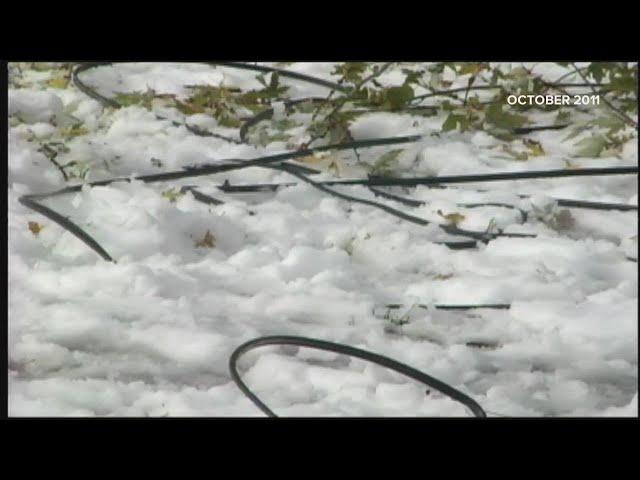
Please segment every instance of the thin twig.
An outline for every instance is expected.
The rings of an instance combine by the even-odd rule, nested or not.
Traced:
[[[557,84],[562,80],[563,80],[571,75],[573,75],[577,72],[573,71],[572,71],[565,73],[565,74],[558,78],[552,83]],[[584,70],[588,67],[584,67],[579,70]]]
[[[331,99],[336,90],[331,90],[328,95],[324,103],[321,103],[319,105],[315,110],[311,118],[312,123],[316,118],[322,108],[323,104],[328,103]]]
[[[52,149],[45,144],[41,147],[40,151],[48,158],[61,173],[65,181],[69,180],[68,176],[65,171],[63,166],[62,166],[55,160],[58,154],[58,152]]]
[[[476,79],[476,75],[474,75],[469,79],[463,102],[463,107],[466,107],[467,103],[468,96],[469,92],[473,85]]]
[[[354,87],[353,92],[359,91],[365,84],[379,76],[391,66],[395,62],[386,62],[382,67],[365,78],[358,83]],[[346,95],[339,99],[333,109],[329,114],[325,116],[325,120],[326,120],[335,116],[351,97],[350,95]],[[326,131],[321,135],[319,134],[312,136],[310,140],[306,143],[306,147],[308,147],[316,140],[325,136],[327,133]]]

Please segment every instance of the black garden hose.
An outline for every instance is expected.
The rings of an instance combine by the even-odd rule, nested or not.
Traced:
[[[518,210],[521,217],[521,224],[526,223],[528,216],[526,211],[513,205],[504,203],[494,202],[481,202],[477,203],[456,203],[457,206],[465,208],[476,208],[488,206],[498,207]],[[427,202],[419,200],[414,200],[389,193],[375,188],[369,185],[369,190],[373,192],[377,196],[390,199],[406,205],[417,207],[426,205]]]
[[[432,222],[405,213],[380,203],[355,197],[337,192],[327,187],[329,185],[358,185],[381,186],[404,185],[415,186],[425,181],[429,184],[507,180],[527,178],[547,178],[572,176],[638,173],[638,167],[629,166],[621,167],[583,169],[520,172],[421,178],[389,178],[379,177],[362,180],[354,180],[315,182],[298,171],[285,165],[280,164],[281,169],[320,190],[342,199],[375,207],[400,218],[421,225],[427,225]],[[392,138],[357,141],[262,157],[250,160],[230,159],[224,164],[211,164],[191,167],[178,171],[139,176],[132,179],[150,183],[206,175],[256,166],[267,166],[285,160],[308,155],[320,150],[337,149],[348,149],[354,146],[372,146],[410,141],[412,137],[390,137]],[[50,197],[81,190],[83,185],[75,185],[51,193],[24,195],[18,200],[24,205],[46,216],[76,236],[106,260],[114,261],[109,254],[88,235],[70,221],[37,202]],[[450,234],[466,236],[474,240],[462,242],[443,242],[454,249],[467,248],[475,248],[477,239],[484,242],[501,236],[512,237],[536,237],[530,234],[477,232],[464,230],[454,226],[438,224],[442,230]],[[92,182],[86,185],[95,186],[103,186],[119,181],[130,181],[129,177]]]
[[[249,389],[242,379],[237,368],[238,359],[249,351],[259,347],[273,345],[290,345],[332,352],[358,358],[384,367],[404,375],[420,382],[429,388],[433,388],[448,397],[460,403],[471,411],[475,417],[485,418],[486,414],[480,405],[470,397],[447,384],[414,368],[385,356],[350,346],[316,339],[294,336],[267,336],[254,339],[244,343],[235,349],[229,360],[229,369],[232,379],[244,394],[264,413],[270,417],[277,417],[277,415]]]
[[[638,166],[517,172],[413,178],[371,177],[364,179],[325,181],[316,182],[305,175],[319,172],[302,166],[283,162],[327,150],[340,150],[414,142],[423,137],[409,136],[355,141],[251,159],[232,159],[219,161],[223,163],[192,166],[179,171],[140,176],[133,179],[148,183],[200,176],[251,167],[274,168],[288,173],[324,192],[342,199],[378,208],[399,218],[423,225],[429,222],[376,202],[340,193],[327,187],[343,185],[367,185],[374,194],[412,206],[419,206],[425,202],[408,199],[385,192],[374,187],[430,185],[434,187],[446,184],[559,177],[628,174],[638,174]],[[240,356],[253,349],[269,345],[291,345],[333,352],[358,358],[398,372],[437,390],[468,408],[477,417],[486,417],[486,413],[475,400],[441,381],[409,366],[384,356],[354,347],[322,340],[292,336],[269,336],[255,339],[240,345],[229,358],[229,368],[233,380],[245,395],[267,416],[277,416],[243,382],[237,370],[237,363]],[[83,185],[75,185],[52,193],[23,195],[19,199],[20,203],[52,220],[76,236],[106,260],[114,261],[108,253],[89,235],[68,219],[38,202],[47,198],[80,190]],[[234,62],[219,62],[212,65],[266,72],[275,72],[284,77],[305,81],[343,92],[348,90],[342,85],[306,75],[266,66]],[[451,225],[438,225],[447,233],[470,237],[472,241],[443,243],[451,248],[474,248],[478,240],[486,242],[499,236],[536,237],[528,234],[510,234],[466,231]],[[215,137],[238,144],[245,143],[247,131],[253,125],[273,114],[273,107],[251,118],[244,123],[239,132],[240,140],[209,132],[156,115],[159,120],[167,120],[176,126],[184,126],[195,135]],[[78,89],[107,107],[120,108],[119,102],[102,95],[81,81],[79,74],[91,68],[110,65],[111,62],[84,63],[74,69],[72,79]],[[559,205],[579,208],[637,210],[637,206],[561,199],[556,199]],[[232,186],[226,182],[218,188],[224,192],[273,190],[290,184]],[[510,304],[489,304],[485,305],[435,305],[434,308],[446,310],[463,310],[479,308],[508,309]],[[199,192],[194,186],[182,186],[181,192],[191,191],[197,201],[216,205],[224,202]],[[565,128],[566,125],[523,127],[511,133],[524,134],[534,131]],[[514,206],[498,203],[459,204],[468,208],[490,205],[518,209],[522,216],[522,222],[526,222],[526,212]],[[321,98],[285,100],[286,109],[303,101],[327,101]],[[107,185],[114,182],[132,180],[128,178],[118,178],[86,184],[92,186]],[[388,304],[389,309],[401,308],[400,304]],[[417,307],[428,308],[425,304]]]
[[[333,185],[359,185],[382,186],[404,186],[408,187],[420,185],[432,185],[487,182],[509,180],[535,179],[569,177],[638,174],[640,170],[637,166],[619,166],[615,167],[583,168],[577,169],[561,169],[538,171],[527,171],[505,172],[465,175],[455,175],[428,177],[380,177],[372,176],[365,180],[360,179],[350,180],[339,180],[329,183]]]
[[[279,68],[240,62],[203,62],[208,65],[257,71],[266,73],[275,72],[284,77],[322,86],[343,93],[348,91],[347,87],[324,79]],[[93,68],[112,65],[117,62],[88,62],[77,65],[72,74],[72,83],[81,91],[106,107],[117,108],[122,107],[116,100],[102,95],[81,80],[79,74]],[[246,143],[246,136],[249,128],[263,120],[270,118],[274,114],[273,106],[250,118],[241,125],[239,132],[240,141],[223,135],[202,130],[184,123],[185,128],[196,135],[215,137],[237,144]],[[565,128],[569,125],[564,124],[560,125],[544,125],[521,127],[511,129],[512,134],[521,135],[544,130],[555,130]],[[292,100],[284,100],[285,108],[289,109],[297,104],[306,102],[319,103],[327,102],[328,98],[318,97],[311,97]],[[167,120],[166,117],[155,115],[160,120]],[[173,121],[174,125],[179,126],[183,124]]]
[[[299,178],[303,181],[310,184],[320,190],[342,199],[353,202],[371,206],[382,210],[404,220],[420,225],[425,226],[436,222],[431,222],[415,216],[405,213],[381,203],[344,194],[331,189],[295,171],[289,171],[290,174]],[[454,235],[464,236],[487,243],[490,240],[501,236],[512,237],[525,237],[532,238],[536,236],[532,234],[478,232],[461,229],[454,225],[437,224],[444,232]],[[464,242],[464,247],[455,242],[451,248],[468,248],[469,242]],[[451,242],[444,242],[447,246]]]
[[[248,70],[252,70],[267,73],[278,73],[280,76],[318,85],[337,91],[344,92],[348,90],[345,86],[324,79],[279,68],[241,62],[204,62],[209,65]]]
[[[327,186],[354,185],[360,185],[370,187],[390,187],[394,186],[413,187],[424,185],[431,187],[439,187],[444,184],[473,183],[514,180],[587,176],[638,174],[640,171],[638,166],[630,165],[626,166],[591,168],[546,170],[542,171],[528,171],[489,173],[482,174],[423,177],[388,177],[372,176],[364,178],[321,181],[317,183]],[[252,191],[269,190],[273,191],[283,187],[295,186],[295,183],[281,183],[246,185],[233,186],[227,183],[220,188],[227,192],[238,191],[248,192]],[[586,208],[607,209],[613,205],[617,205],[620,210],[636,210],[637,206],[621,204],[614,204],[564,199],[555,199],[567,205]],[[518,195],[522,198],[526,198],[530,195]],[[350,141],[347,148],[353,148]],[[482,193],[487,190],[477,190]],[[196,169],[199,167],[187,167]]]
[[[27,194],[19,197],[19,202],[25,206],[43,215],[59,225],[81,240],[105,260],[115,262],[113,258],[88,234],[70,220],[47,207],[39,203],[39,201],[64,194],[80,191],[84,185],[93,186],[105,186],[115,182],[136,180],[151,183],[205,175],[255,166],[262,167],[277,167],[301,178],[307,178],[300,173],[301,169],[294,165],[288,166],[281,161],[308,155],[316,151],[321,151],[331,149],[351,149],[354,145],[367,147],[412,141],[410,137],[391,137],[393,138],[366,140],[328,146],[276,155],[267,156],[252,160],[236,159],[228,159],[226,164],[218,165],[206,165],[198,167],[188,167],[182,170],[157,174],[144,175],[131,178],[124,177],[98,181],[66,187],[57,191],[41,194]],[[204,199],[203,195],[193,194],[197,200]],[[219,200],[212,201],[210,196],[204,203],[215,203]],[[465,248],[471,248],[471,246],[465,244]]]

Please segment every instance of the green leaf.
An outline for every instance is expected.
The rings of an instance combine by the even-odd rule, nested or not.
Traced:
[[[600,83],[605,76],[610,73],[610,71],[616,68],[616,64],[612,62],[593,62],[586,68],[587,76],[591,76],[596,82]]]
[[[440,106],[443,110],[444,111],[452,111],[456,109],[456,106],[451,103],[450,100],[446,99],[448,100],[443,100],[440,105]]]
[[[270,80],[269,89],[274,90],[278,89],[279,81],[279,76],[278,72],[273,72],[271,75]]]
[[[386,98],[388,105],[391,110],[396,110],[401,108],[407,105],[414,97],[414,92],[412,86],[406,84],[396,87],[391,87],[386,90]]]
[[[265,87],[267,87],[267,84],[265,79],[266,73],[261,73],[256,76],[256,79]]]
[[[511,129],[522,126],[527,123],[528,120],[526,116],[514,114],[503,111],[503,105],[497,103],[493,103],[487,108],[485,117],[486,121],[500,128]]]
[[[626,98],[624,99],[620,99],[619,104],[620,102],[620,108],[624,111],[636,114],[638,110],[638,103],[637,99],[633,98]]]
[[[610,89],[617,91],[621,93],[631,93],[637,91],[637,87],[636,80],[633,75],[627,75],[623,76],[618,76],[613,78],[609,84]]]
[[[362,76],[366,70],[369,65],[365,62],[348,62],[343,64],[337,65],[332,73],[336,75],[340,75],[345,81],[353,84],[357,84],[362,80]]]
[[[488,68],[490,66],[486,63],[465,63],[459,67],[459,74],[462,75],[470,74],[476,76],[482,71]]]
[[[405,79],[403,83],[406,85],[419,84],[424,72],[423,70],[414,71],[409,69],[402,69],[402,71],[405,75]]]
[[[448,116],[442,126],[442,131],[445,132],[449,131],[454,130],[457,128],[457,124],[461,122],[461,119],[465,118],[462,115],[456,114],[452,112]]]

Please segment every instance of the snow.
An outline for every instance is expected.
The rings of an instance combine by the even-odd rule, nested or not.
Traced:
[[[25,123],[30,123],[45,122],[52,118],[61,115],[64,107],[61,98],[52,93],[44,92],[31,92],[19,90],[9,90],[9,115],[16,115],[21,117]]]
[[[492,416],[637,416],[637,265],[626,258],[637,258],[637,212],[568,209],[572,220],[565,229],[555,225],[553,197],[637,204],[637,176],[585,177],[468,184],[447,189],[393,190],[399,195],[430,202],[415,208],[377,197],[363,187],[341,187],[336,190],[361,198],[373,199],[427,220],[442,221],[436,211],[463,213],[462,229],[483,230],[492,218],[505,231],[535,233],[537,238],[500,238],[474,250],[452,250],[432,242],[452,239],[433,225],[420,227],[368,206],[344,202],[304,184],[270,193],[227,195],[214,187],[229,179],[230,184],[297,181],[288,174],[269,169],[253,168],[168,183],[119,182],[45,200],[45,204],[77,222],[118,261],[106,263],[73,235],[17,202],[22,194],[48,192],[66,186],[61,174],[29,138],[52,136],[72,114],[91,131],[68,142],[70,151],[60,157],[93,164],[87,180],[172,171],[188,165],[233,158],[248,159],[284,150],[284,142],[263,147],[231,144],[215,137],[199,137],[136,106],[109,111],[76,89],[56,90],[34,86],[9,89],[9,113],[24,122],[11,127],[8,135],[9,415],[15,416],[262,416],[230,379],[227,359],[239,344],[261,335],[299,335],[348,344],[394,358],[446,382],[474,398]],[[262,347],[242,357],[239,367],[245,381],[279,416],[462,416],[470,414],[459,404],[400,375],[359,360],[303,348]],[[399,168],[416,176],[534,170],[579,167],[637,165],[637,140],[628,141],[620,158],[573,158],[564,131],[542,131],[529,136],[543,143],[546,154],[523,162],[500,157],[496,140],[481,133],[429,135],[441,127],[443,118],[380,113],[358,119],[351,130],[356,139],[417,134],[426,135],[419,143],[391,147],[407,149],[399,158]],[[255,72],[196,64],[142,64],[103,66],[81,74],[84,81],[105,95],[153,88],[159,93],[186,94],[185,86],[202,83],[260,89]],[[512,303],[511,310],[449,311],[415,308],[387,313],[386,303],[433,304]],[[197,202],[189,191],[172,203],[161,193],[190,184],[226,203],[214,206]],[[281,82],[293,87],[292,97],[327,96],[327,88],[281,77]],[[331,80],[332,64],[295,63],[281,67]],[[529,222],[521,226],[519,211],[496,207],[469,209],[456,205],[467,202],[506,202],[529,211]],[[348,151],[339,155],[352,177],[359,171]],[[390,147],[362,150],[362,160],[373,160]],[[214,129],[215,123],[194,114],[188,123]],[[209,231],[215,239],[214,248],[194,246]],[[388,72],[380,81],[398,84],[398,73]],[[564,73],[555,66],[547,65],[551,81]],[[28,221],[44,226],[36,237],[28,228]],[[472,342],[485,342],[490,348],[471,347]],[[234,135],[234,129],[218,129],[219,133]],[[409,321],[395,326],[393,318]]]

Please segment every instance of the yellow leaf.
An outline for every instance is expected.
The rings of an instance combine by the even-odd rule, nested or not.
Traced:
[[[530,155],[534,157],[538,156],[542,156],[546,154],[540,142],[533,140],[528,139],[524,139],[523,142],[529,149],[530,151]]]
[[[195,104],[194,102],[183,102],[176,99],[175,103],[178,110],[185,114],[189,115],[203,113],[205,112],[205,108],[203,106]]]
[[[470,63],[461,65],[459,73],[462,75],[469,74],[473,75],[477,75],[484,69],[488,68],[488,64],[482,63]]]
[[[35,222],[29,221],[28,223],[28,227],[31,232],[32,232],[34,236],[38,236],[39,232],[45,227]]]
[[[46,81],[46,85],[52,88],[61,89],[66,89],[69,83],[69,78],[64,76],[62,77],[55,77]]]
[[[63,137],[68,138],[76,138],[74,137],[85,135],[89,133],[89,130],[85,127],[81,125],[76,125],[61,129],[60,133]]]
[[[215,246],[215,240],[216,240],[213,234],[212,235],[208,229],[206,233],[203,238],[204,239],[199,240],[195,245],[196,247],[209,248],[214,248]]]
[[[445,280],[449,279],[453,277],[453,274],[438,274],[433,277],[434,280]]]
[[[298,158],[295,160],[298,162],[310,164],[318,163],[324,160],[325,160],[326,157],[322,157],[318,155],[314,154],[310,155]]]
[[[456,226],[462,221],[466,218],[464,215],[457,213],[443,214],[442,210],[437,210],[438,215],[439,215],[444,218],[449,222],[449,224]]]
[[[331,172],[335,175],[339,175],[340,171],[344,168],[344,163],[340,158],[332,154],[314,154],[295,159],[296,162],[313,166],[313,168],[324,170]]]
[[[175,189],[171,189],[162,193],[162,197],[167,198],[170,202],[174,203],[180,197],[184,195],[180,190]]]

